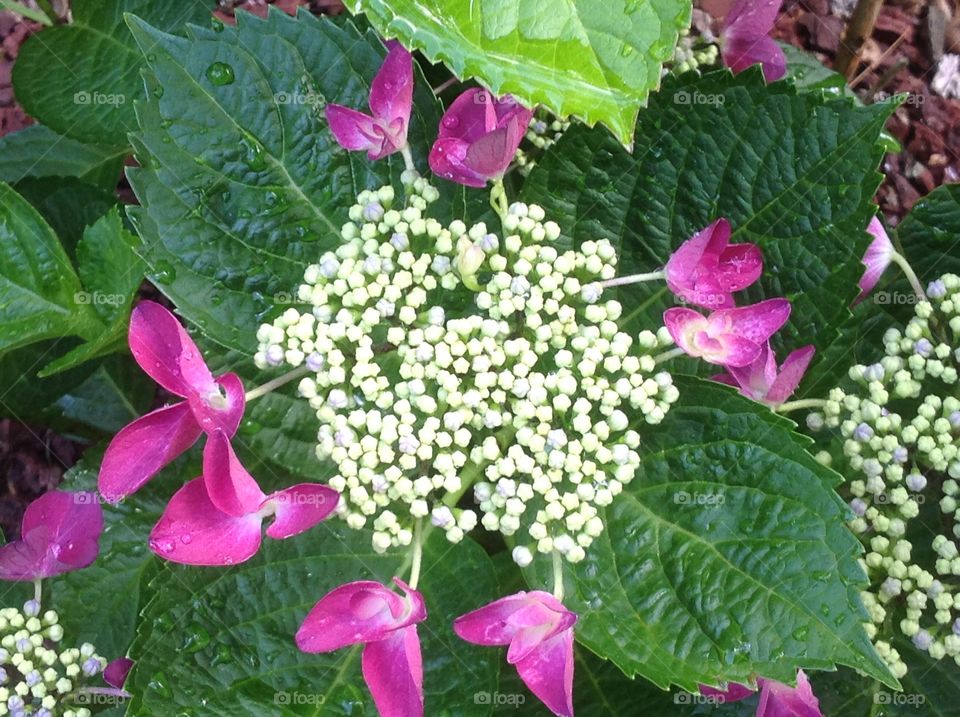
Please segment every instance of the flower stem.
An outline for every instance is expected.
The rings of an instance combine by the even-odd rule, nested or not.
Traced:
[[[919,279],[907,260],[903,255],[896,251],[891,254],[891,260],[898,265],[905,275],[917,296],[921,301],[925,301],[927,298]]]
[[[502,177],[494,182],[491,190],[490,201],[491,205],[499,216],[502,223],[508,214],[509,205]]]
[[[415,525],[414,534],[414,543],[413,548],[410,579],[408,583],[411,589],[416,589],[418,585],[421,571],[423,549],[422,545],[423,541],[422,518],[418,518]]]
[[[41,603],[42,589],[42,583],[41,579],[34,579],[34,599],[37,603]]]
[[[0,0],[0,10],[8,10],[29,20],[35,21],[48,27],[53,25],[57,20],[56,16],[52,12],[52,8],[48,13],[41,5],[41,11],[36,10],[14,0]]]
[[[562,555],[558,550],[553,550],[553,575],[554,579],[553,594],[556,599],[562,601],[564,597],[563,566],[562,561]]]
[[[804,399],[784,403],[773,409],[777,413],[787,413],[795,410],[806,409],[823,408],[827,405],[827,401],[822,399]]]
[[[308,374],[311,370],[306,366],[301,366],[279,377],[248,391],[245,395],[245,401],[249,402],[254,400],[273,391],[289,382]]]
[[[447,89],[458,82],[460,82],[458,78],[454,76],[445,81],[436,87],[432,88],[432,90],[435,95],[439,95]]]
[[[647,273],[637,274],[616,278],[600,282],[600,287],[607,288],[645,282],[661,280],[665,279],[665,271],[656,271]]]
[[[677,347],[673,349],[660,354],[654,357],[655,364],[659,364],[664,362],[681,356],[685,354],[684,349]]]
[[[405,144],[400,150],[402,156],[404,160],[405,168],[410,171],[416,171],[416,167],[413,159],[409,144]]]

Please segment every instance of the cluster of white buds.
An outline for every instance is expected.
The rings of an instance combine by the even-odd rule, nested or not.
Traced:
[[[570,122],[558,118],[541,108],[537,111],[529,125],[524,139],[534,148],[530,153],[521,148],[517,150],[515,161],[521,174],[525,176],[536,166],[538,157],[557,142],[570,127]]]
[[[640,462],[637,423],[660,423],[678,395],[668,372],[658,371],[652,354],[669,342],[668,334],[645,331],[635,338],[617,328],[623,309],[617,301],[603,301],[602,282],[615,276],[616,252],[608,241],[586,241],[575,251],[555,248],[561,229],[536,205],[512,204],[503,220],[505,239],[480,223],[468,228],[461,220],[446,226],[425,214],[438,192],[424,179],[405,172],[406,205],[399,207],[391,187],[361,193],[342,232],[344,244],[307,269],[297,297],[312,308],[303,312],[292,308],[259,330],[258,366],[306,365],[311,372],[298,386],[319,417],[317,455],[334,461],[339,471],[329,485],[343,494],[339,510],[351,527],[372,526],[375,550],[411,544],[417,520],[429,520],[455,543],[479,522],[475,510],[456,507],[460,497],[472,487],[486,528],[515,538],[517,563],[528,564],[534,551],[557,551],[576,562],[604,527],[596,509],[609,504],[633,477]]]
[[[57,613],[51,609],[42,613],[39,602],[30,599],[21,610],[14,608],[0,608],[0,714],[12,717],[90,717],[90,709],[77,705],[83,697],[83,684],[86,679],[100,674],[106,665],[106,660],[99,656],[92,645],[86,643],[79,648],[59,649],[63,634]]]
[[[883,626],[893,624],[919,648],[936,659],[951,657],[960,665],[960,563],[957,541],[960,528],[955,516],[960,489],[956,479],[960,478],[960,400],[956,397],[960,355],[960,277],[948,274],[928,285],[928,300],[917,303],[914,316],[902,331],[891,327],[884,336],[885,356],[876,364],[854,366],[849,372],[856,388],[848,391],[838,388],[831,390],[823,412],[808,415],[808,427],[838,429],[843,441],[843,467],[847,472],[853,514],[852,529],[861,536],[867,549],[865,563],[872,586],[863,596],[871,620],[866,629],[898,678],[906,672],[906,666],[892,646]],[[931,544],[935,558],[924,565],[915,563],[910,521],[918,517],[925,503],[937,501],[944,525],[950,525],[949,535],[937,534]]]
[[[681,34],[674,52],[672,68],[664,70],[664,74],[671,71],[678,75],[687,72],[698,69],[702,66],[708,68],[717,65],[720,58],[719,46],[708,37],[691,34],[689,30],[683,30]]]

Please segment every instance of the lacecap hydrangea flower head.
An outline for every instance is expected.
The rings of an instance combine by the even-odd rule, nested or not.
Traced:
[[[597,508],[610,504],[634,475],[640,462],[638,423],[660,423],[678,395],[668,372],[658,369],[653,355],[670,341],[666,331],[631,334],[620,330],[621,304],[604,296],[603,282],[616,276],[616,251],[608,241],[585,242],[576,250],[557,249],[560,228],[537,205],[511,204],[499,234],[484,224],[440,223],[427,212],[439,193],[426,180],[407,171],[402,200],[390,186],[361,193],[342,232],[343,244],[309,267],[296,295],[304,305],[259,328],[256,362],[262,368],[284,364],[309,368],[298,389],[319,417],[317,455],[338,465],[329,485],[343,494],[339,512],[352,528],[372,527],[375,550],[411,544],[417,520],[428,520],[456,543],[478,523],[515,539],[514,560],[527,566],[535,553],[558,552],[577,563],[603,528]],[[472,490],[475,508],[458,508],[459,497]]]

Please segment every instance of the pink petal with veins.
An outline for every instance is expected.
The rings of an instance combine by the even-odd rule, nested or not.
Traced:
[[[866,231],[871,234],[874,238],[868,247],[863,258],[866,269],[858,284],[861,290],[855,302],[856,303],[862,300],[875,288],[886,268],[890,265],[895,249],[881,222],[877,217],[872,217]]]
[[[137,419],[120,430],[113,438],[108,446],[101,464],[98,480],[98,490],[108,502],[116,502],[135,492],[162,469],[193,445],[202,432],[187,402],[183,402],[156,410]]]
[[[209,501],[220,511],[234,517],[241,517],[257,512],[266,497],[253,477],[247,472],[238,459],[225,433],[221,430],[216,430],[208,439],[203,451],[203,479]]]
[[[710,697],[715,698],[718,703],[738,702],[744,700],[756,692],[746,686],[738,683],[729,683],[727,690],[720,690],[703,685],[700,685],[699,690],[701,694]]]
[[[170,500],[162,516],[152,530],[149,542],[151,550],[164,559],[182,564],[216,566],[237,564],[247,560],[257,553],[262,540],[261,529],[262,520],[258,515],[232,516],[219,510],[210,500],[203,477],[188,482],[178,490]]]
[[[121,657],[114,660],[107,664],[103,672],[103,678],[105,682],[115,688],[122,689],[128,675],[134,664],[133,660],[127,657]]]
[[[797,674],[797,686],[793,687],[775,681],[760,679],[761,695],[755,717],[824,717],[819,707],[818,701],[804,672],[800,670]]]
[[[369,104],[373,115],[387,126],[399,120],[402,128],[394,139],[399,142],[397,149],[406,144],[407,127],[411,113],[414,83],[412,55],[395,40],[387,43],[389,49],[386,58],[371,85]]]
[[[335,509],[340,499],[340,494],[328,486],[306,483],[296,485],[269,495],[263,503],[272,503],[275,507],[275,520],[265,531],[269,537],[276,539],[285,539],[310,529],[331,515]]]
[[[459,138],[440,138],[434,143],[429,155],[429,164],[431,169],[436,175],[463,185],[478,188],[486,187],[487,177],[478,173],[467,164],[467,155],[471,146]]]
[[[765,398],[767,403],[778,405],[786,401],[794,392],[800,383],[815,353],[815,347],[811,345],[796,350],[789,354],[780,369],[779,374],[775,380],[770,386]]]
[[[766,36],[750,37],[732,37],[728,35],[723,44],[722,56],[725,64],[736,74],[756,64],[761,64],[766,83],[773,82],[780,79],[786,74],[787,66],[785,54],[781,47],[771,38]]]
[[[563,717],[574,717],[572,695],[574,668],[573,641],[574,637],[572,628],[563,631],[542,643],[516,664],[519,676],[531,691],[556,715]]]
[[[362,652],[362,672],[381,717],[423,717],[423,673],[421,648],[416,626],[410,625],[393,631],[384,639],[367,643]]]

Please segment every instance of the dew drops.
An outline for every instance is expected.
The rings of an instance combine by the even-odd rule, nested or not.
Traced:
[[[188,533],[183,535],[182,535],[180,539],[183,544],[185,545],[189,545],[192,541],[192,535]]]
[[[195,624],[191,626],[183,644],[183,649],[189,653],[195,653],[203,649],[209,644],[211,639],[208,631],[200,625]]]
[[[215,62],[208,67],[206,71],[206,75],[208,79],[213,85],[222,86],[232,84],[235,80],[235,74],[233,68],[228,64],[221,62]]]
[[[802,626],[795,629],[791,634],[794,639],[799,640],[804,640],[809,632],[809,628],[806,626]]]
[[[458,127],[460,122],[459,118],[455,116],[449,115],[444,117],[442,121],[443,126],[448,129],[454,129]],[[443,151],[443,146],[437,148],[438,153]]]

